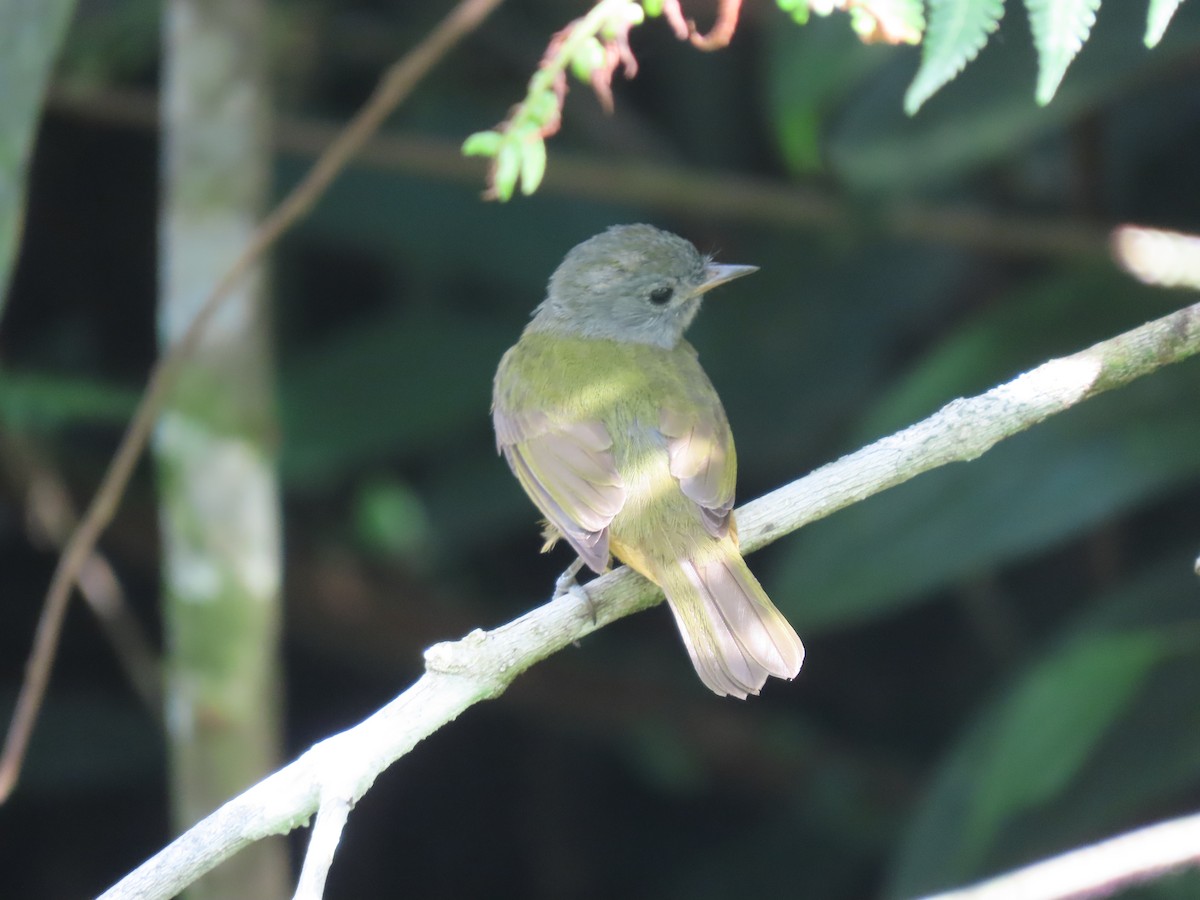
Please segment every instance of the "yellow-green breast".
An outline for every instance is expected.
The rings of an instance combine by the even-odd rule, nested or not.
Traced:
[[[627,489],[626,503],[610,527],[614,552],[642,571],[691,553],[698,544],[714,540],[703,528],[696,504],[684,495],[668,467],[667,441],[660,430],[664,409],[677,420],[711,423],[724,445],[722,454],[732,492],[736,466],[733,444],[719,399],[690,344],[682,340],[672,349],[632,342],[565,337],[535,331],[526,333],[503,358],[495,379],[495,404],[512,413],[538,411],[559,424],[596,419],[604,424],[612,438],[614,461]]]

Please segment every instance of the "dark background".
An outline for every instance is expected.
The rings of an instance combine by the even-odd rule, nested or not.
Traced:
[[[1143,4],[1110,2],[1051,106],[1033,103],[1036,60],[1019,3],[978,61],[911,120],[900,102],[920,51],[858,44],[842,16],[797,27],[769,2],[749,3],[731,48],[708,56],[676,41],[662,21],[633,30],[639,77],[615,83],[616,115],[607,118],[584,85],[573,85],[543,191],[504,205],[482,202],[483,164],[455,156],[466,134],[494,125],[519,98],[550,34],[584,7],[545,0],[511,0],[440,65],[388,124],[388,136],[432,140],[438,167],[399,151],[350,168],[273,256],[287,545],[287,740],[290,756],[367,715],[420,675],[424,646],[509,620],[542,601],[570,555],[539,556],[536,514],[495,452],[488,414],[491,375],[566,250],[612,223],[646,221],[679,232],[722,261],[760,265],[760,273],[712,297],[690,335],[723,399],[739,444],[741,500],[759,495],[962,397],[1194,301],[1194,295],[1140,285],[1107,259],[1104,229],[1126,221],[1200,232],[1200,7],[1185,3],[1157,51],[1141,46]],[[620,622],[525,673],[499,701],[472,709],[387,772],[353,812],[331,875],[328,897],[903,896],[968,880],[1200,805],[1200,592],[1192,566],[1200,547],[1200,369],[1193,359],[1059,416],[972,462],[944,468],[809,527],[752,556],[751,565],[808,646],[802,675],[745,703],[715,699],[698,683],[664,607]],[[157,4],[81,3],[37,143],[22,257],[0,327],[0,427],[33,441],[83,504],[91,496],[154,357]],[[137,704],[89,614],[71,610],[53,685],[19,791],[0,813],[0,893],[19,898],[95,894],[168,840],[162,741],[153,714]],[[300,148],[295,122],[342,123],[367,96],[383,67],[422,37],[448,4],[276,2],[278,194],[291,187],[313,159]],[[19,487],[5,479],[0,501],[0,708],[11,707],[54,556],[26,536]],[[144,466],[103,543],[142,618],[157,631],[156,513],[151,472]],[[1196,897],[1197,878],[1184,875],[1128,896]],[[653,191],[633,189],[635,169],[650,165]]]

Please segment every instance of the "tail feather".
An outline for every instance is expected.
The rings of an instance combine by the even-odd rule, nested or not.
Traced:
[[[805,654],[801,640],[781,613],[777,610],[733,546],[722,542],[718,553],[682,560],[660,580],[689,655],[703,683],[719,695],[732,695],[743,699],[749,694],[757,694],[769,676],[791,679],[798,674]]]

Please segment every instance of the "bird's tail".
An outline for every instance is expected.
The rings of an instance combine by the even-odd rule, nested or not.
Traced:
[[[719,695],[732,695],[743,699],[749,694],[757,694],[769,676],[791,679],[799,673],[804,657],[803,643],[786,619],[775,607],[745,563],[732,539],[725,539],[706,547],[698,554],[656,573],[697,673],[706,686]]]

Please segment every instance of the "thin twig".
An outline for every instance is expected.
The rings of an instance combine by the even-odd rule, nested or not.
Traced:
[[[25,676],[0,759],[0,803],[5,802],[15,785],[51,672],[70,591],[103,530],[109,525],[150,435],[165,398],[214,315],[235,286],[289,228],[308,212],[349,160],[438,61],[467,34],[474,30],[502,0],[462,0],[416,47],[387,70],[372,96],[311,168],[307,175],[261,224],[230,268],[224,273],[175,347],[152,369],[146,389],[94,499],[61,556],[48,589]]]
[[[95,616],[123,672],[144,705],[157,719],[161,720],[161,662],[144,630],[128,605],[125,593],[112,566],[102,553],[94,549],[80,570],[77,583],[85,603]],[[66,485],[61,477],[42,461],[36,449],[18,437],[0,435],[0,464],[10,472],[10,477],[25,494],[27,528],[32,539],[61,551],[78,523],[78,517]]]
[[[843,198],[830,192],[736,173],[651,163],[612,162],[578,154],[558,153],[544,180],[541,191],[573,198],[590,198],[613,204],[628,203],[663,212],[781,227],[814,229],[825,235],[835,229],[872,228],[886,234],[972,248],[983,252],[1036,257],[1103,260],[1109,255],[1109,231],[1093,222],[1075,218],[1011,214],[980,208],[924,205],[911,201],[881,207],[866,220]],[[387,171],[414,173],[454,183],[476,184],[481,164],[460,155],[458,143],[423,136],[390,134],[372,138],[356,157],[356,165]],[[60,88],[50,94],[53,107],[73,114],[136,127],[155,126],[155,95],[146,91],[110,89],[94,94]],[[275,132],[276,148],[283,153],[314,155],[336,135],[339,127],[309,119],[278,117]]]
[[[588,603],[565,594],[490,632],[475,630],[458,642],[437,644],[425,651],[426,672],[415,684],[359,725],[324,741],[201,821],[107,891],[100,900],[169,898],[243,846],[268,835],[287,832],[307,820],[325,796],[356,803],[380,773],[424,739],[476,703],[500,696],[516,677],[531,666],[611,622],[662,601],[652,584],[623,566],[588,583]],[[1054,360],[974,398],[954,400],[929,418],[828,465],[737,510],[743,548],[751,551],[834,511],[938,466],[976,458],[996,443],[1094,395],[1123,385],[1163,366],[1200,354],[1200,303],[1063,358]],[[340,833],[339,811],[329,828]]]

